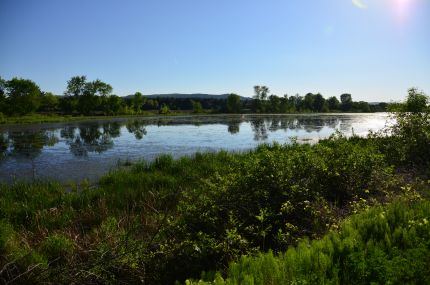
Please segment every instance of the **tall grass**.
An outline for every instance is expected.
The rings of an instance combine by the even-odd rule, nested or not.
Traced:
[[[266,253],[261,253],[256,256],[242,256],[239,261],[230,264],[225,281],[218,272],[213,282],[194,282],[190,280],[185,284],[262,284],[363,284],[430,284],[430,201],[421,201],[412,203],[407,201],[397,201],[388,206],[371,208],[363,213],[352,216],[346,220],[340,225],[340,229],[331,231],[319,240],[310,241],[306,239],[302,240],[296,247],[290,247],[286,252],[275,255],[270,251]]]

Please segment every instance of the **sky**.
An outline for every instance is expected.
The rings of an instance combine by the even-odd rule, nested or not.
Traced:
[[[350,92],[354,101],[398,101],[404,99],[409,87],[416,87],[430,95],[430,0],[190,0],[26,0],[0,0],[0,76],[7,80],[17,76],[35,81],[45,91],[62,94],[66,88],[66,81],[76,75],[86,75],[89,80],[99,79],[112,85],[115,94],[122,96],[140,91],[144,94],[177,93],[203,93],[216,94],[235,93],[245,96],[253,96],[253,85],[267,85],[272,93],[279,96],[320,92],[325,98]]]

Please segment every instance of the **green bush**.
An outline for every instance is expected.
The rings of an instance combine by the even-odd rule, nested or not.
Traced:
[[[390,126],[382,133],[382,137],[379,141],[379,147],[386,154],[389,161],[398,165],[415,166],[430,166],[430,109],[428,96],[421,92],[419,92],[414,88],[409,90],[407,99],[403,104],[399,104],[392,116],[394,124]]]
[[[313,284],[430,284],[430,201],[424,201],[413,203],[401,201],[388,206],[371,208],[367,212],[351,217],[341,224],[339,231],[332,231],[319,240],[310,242],[306,239],[300,242],[298,246],[289,248],[286,252],[275,256],[272,252],[266,253],[261,253],[256,256],[242,256],[238,262],[230,264],[226,280],[222,279],[219,274],[214,282],[195,282],[188,280],[186,284]]]
[[[47,237],[40,245],[39,252],[44,256],[50,261],[53,261],[57,259],[63,260],[73,253],[74,247],[75,246],[73,241],[67,237],[61,234],[55,234]]]

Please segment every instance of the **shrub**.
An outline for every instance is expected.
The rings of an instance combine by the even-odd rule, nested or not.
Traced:
[[[238,262],[231,263],[225,280],[218,277],[212,283],[210,280],[195,282],[188,280],[186,284],[288,284],[430,284],[430,224],[428,220],[430,213],[430,201],[422,201],[411,204],[406,201],[400,201],[386,207],[375,207],[364,213],[350,217],[341,224],[339,231],[332,231],[319,240],[310,242],[306,239],[301,241],[298,246],[289,248],[286,252],[275,256],[272,252],[262,253],[255,256],[242,256]]]
[[[74,246],[75,246],[73,241],[67,237],[61,234],[56,234],[49,236],[41,243],[40,248],[40,253],[44,255],[49,261],[53,261],[57,259],[65,261],[64,260],[73,253]]]

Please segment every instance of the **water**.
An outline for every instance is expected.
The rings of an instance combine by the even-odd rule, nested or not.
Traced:
[[[353,133],[365,136],[369,130],[377,131],[384,127],[388,118],[386,113],[375,113],[373,114],[316,114],[294,115],[242,115],[196,116],[149,118],[130,118],[77,122],[41,124],[14,126],[0,126],[0,182],[10,182],[16,179],[31,180],[37,178],[47,178],[64,182],[88,179],[93,181],[108,171],[127,161],[151,160],[161,154],[170,154],[177,157],[198,152],[223,150],[234,151],[242,151],[254,148],[259,144],[272,142],[289,143],[292,137],[297,137],[298,142],[314,143],[323,138],[327,138],[337,130],[349,135]]]

